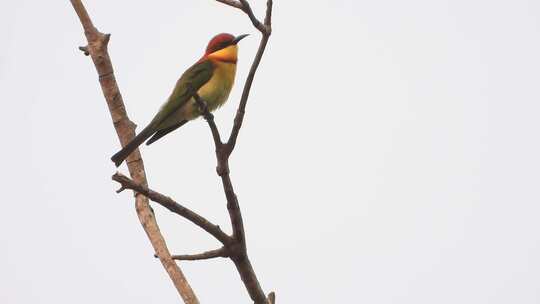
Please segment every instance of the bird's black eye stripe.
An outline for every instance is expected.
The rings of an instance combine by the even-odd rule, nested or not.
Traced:
[[[220,42],[214,46],[211,52],[215,52],[223,49],[231,45],[233,45],[233,41],[222,41]]]
[[[219,46],[219,50],[222,49],[223,49],[231,45],[231,41],[225,41],[221,42]]]
[[[223,42],[221,46],[221,48],[225,48],[231,44],[228,42]]]

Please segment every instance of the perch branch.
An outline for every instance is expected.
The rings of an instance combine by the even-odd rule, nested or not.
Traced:
[[[98,78],[111,115],[116,132],[122,145],[126,144],[135,136],[135,126],[130,120],[126,112],[124,103],[115,78],[112,64],[107,47],[111,35],[101,33],[95,28],[87,11],[80,0],[71,0],[72,5],[82,25],[88,45],[80,48],[85,54],[91,56],[98,74]],[[135,200],[136,211],[140,221],[150,241],[162,264],[185,303],[190,304],[198,304],[199,302],[188,282],[177,264],[172,260],[164,239],[160,231],[147,198],[142,195],[136,195]],[[143,185],[147,184],[144,166],[138,149],[128,159],[128,168],[131,176],[135,182]]]
[[[221,138],[220,133],[215,123],[213,114],[209,111],[206,101],[202,100],[200,96],[196,93],[195,92],[193,96],[204,118],[208,123],[211,130],[214,141],[216,148],[221,148],[223,144]]]
[[[247,15],[255,27],[261,32],[262,36],[259,46],[245,83],[240,101],[234,121],[231,133],[227,143],[223,144],[220,137],[212,115],[209,112],[205,102],[196,94],[194,97],[211,130],[214,139],[217,162],[217,172],[221,179],[227,202],[227,210],[228,210],[233,232],[232,237],[234,243],[226,245],[229,251],[230,257],[235,265],[246,288],[252,300],[257,304],[264,304],[276,302],[273,292],[267,297],[264,293],[254,271],[247,253],[245,233],[241,212],[231,179],[228,161],[231,154],[235,147],[238,135],[241,128],[249,95],[253,81],[271,34],[272,0],[267,0],[267,8],[263,25],[255,16],[247,0],[238,0],[241,4],[241,8]]]

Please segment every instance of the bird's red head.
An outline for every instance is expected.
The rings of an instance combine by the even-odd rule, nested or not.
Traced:
[[[226,33],[222,33],[213,37],[209,42],[206,49],[206,53],[209,54],[228,46],[231,45],[235,37],[233,35]]]
[[[209,54],[215,52],[219,50],[227,47],[231,45],[235,45],[242,39],[248,35],[240,35],[237,37],[227,33],[222,33],[213,37],[208,44],[207,48],[206,49],[206,54]]]

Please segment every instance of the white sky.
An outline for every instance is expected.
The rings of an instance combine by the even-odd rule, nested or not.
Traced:
[[[230,168],[244,214],[250,256],[265,291],[276,290],[279,303],[368,303],[373,304],[540,303],[540,142],[540,2],[520,0],[303,1],[275,0],[274,34],[254,84],[244,126]],[[5,1],[0,4],[0,93],[3,142],[0,154],[3,216],[0,222],[0,303],[179,303],[179,297],[158,261],[152,258],[152,249],[138,222],[130,193],[114,194],[117,185],[109,179],[116,170],[108,158],[119,148],[91,61],[76,49],[85,42],[80,24],[68,1]],[[243,83],[259,37],[243,14],[212,1],[187,0],[165,1],[93,1],[85,1],[97,27],[112,34],[110,51],[130,117],[141,126],[149,121],[182,72],[199,58],[209,38],[219,32],[255,34],[242,42],[237,84]],[[143,151],[150,186],[177,199],[228,229],[225,201],[215,170],[212,142],[205,121],[197,120]],[[232,263],[224,260],[181,264],[202,303],[250,303]],[[153,206],[172,253],[191,253],[216,248],[218,243],[184,220]],[[241,89],[237,85],[228,104],[215,115],[223,133],[228,134]],[[251,1],[260,17],[265,1]]]

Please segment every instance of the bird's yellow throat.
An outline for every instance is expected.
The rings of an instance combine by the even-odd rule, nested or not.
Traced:
[[[207,58],[214,60],[223,62],[236,63],[237,61],[238,50],[238,46],[236,45],[231,45],[227,47],[214,52],[207,55]]]

